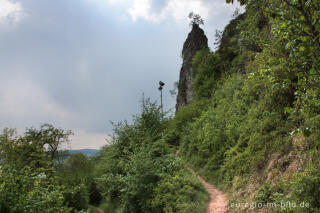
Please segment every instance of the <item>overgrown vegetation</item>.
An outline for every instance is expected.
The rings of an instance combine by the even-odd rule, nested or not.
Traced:
[[[55,128],[50,125],[46,124],[41,126],[40,131],[32,128],[27,129],[23,136],[17,136],[14,130],[5,129],[3,133],[0,137],[0,192],[0,208],[1,212],[71,212],[75,210],[68,199],[64,195],[68,190],[72,191],[74,189],[59,183],[57,174],[63,160],[61,159],[64,153],[58,150],[61,144],[68,141],[68,137],[71,132]]]
[[[135,116],[133,124],[129,125],[126,121],[115,126],[113,144],[103,148],[98,157],[97,172],[96,177],[98,187],[102,193],[105,203],[104,207],[106,212],[122,212],[126,213],[143,212],[205,212],[205,204],[208,196],[200,182],[189,172],[184,167],[182,163],[174,154],[176,148],[170,148],[164,137],[169,120],[161,112],[159,107],[151,103],[147,100],[142,102],[142,110],[141,115]]]
[[[240,0],[241,4],[246,5],[246,12],[235,17],[225,29],[218,41],[219,46],[217,50],[203,49],[198,52],[193,59],[192,71],[195,78],[193,85],[195,97],[192,103],[184,107],[172,118],[168,118],[161,112],[159,107],[149,101],[142,101],[141,114],[135,116],[132,124],[125,122],[115,125],[113,141],[111,145],[105,146],[97,156],[89,159],[81,154],[69,156],[58,150],[61,143],[67,142],[70,132],[55,128],[50,125],[44,125],[38,130],[29,128],[23,136],[17,136],[13,130],[5,129],[0,139],[0,212],[62,212],[95,211],[92,205],[101,207],[107,212],[120,213],[151,212],[204,212],[208,195],[196,177],[184,168],[184,163],[189,164],[208,180],[214,183],[229,193],[231,211],[237,212],[256,212],[260,210],[272,212],[320,212],[320,206],[320,114],[320,93],[319,88],[320,68],[320,6],[318,0],[266,0],[252,1]],[[232,208],[232,204],[253,203],[261,205]],[[196,16],[192,24],[201,24],[203,20]],[[179,90],[185,91],[185,84],[180,84]],[[179,148],[181,159],[174,154]]]
[[[91,205],[100,206],[107,212],[131,213],[138,212],[162,212],[166,213],[177,212],[205,212],[205,205],[208,199],[207,193],[197,178],[186,169],[180,159],[175,155],[176,147],[170,147],[165,138],[170,119],[165,117],[158,106],[148,100],[142,102],[142,113],[136,116],[132,125],[125,122],[115,125],[113,143],[104,147],[98,155],[89,159],[81,153],[70,155],[58,150],[62,143],[67,141],[71,132],[62,130],[47,124],[43,125],[40,130],[31,128],[22,136],[17,136],[13,130],[5,130],[1,136],[0,187],[0,212],[96,212]]]
[[[231,199],[230,203],[253,202],[266,204],[270,203],[277,204],[279,208],[260,207],[273,212],[319,212],[319,206],[319,156],[319,87],[319,67],[320,57],[315,53],[319,51],[319,5],[317,1],[242,1],[246,6],[246,13],[238,16],[224,29],[218,50],[214,52],[207,50],[199,51],[193,60],[193,72],[197,74],[193,86],[196,96],[194,102],[176,114],[173,124],[183,120],[184,128],[176,125],[174,141],[179,141],[182,157],[208,179],[228,191]],[[299,204],[308,203],[309,207],[279,207],[286,202]],[[254,209],[244,207],[231,210],[238,212],[245,211],[258,211],[258,207]],[[196,114],[194,107],[198,103],[208,103]],[[190,119],[186,119],[189,115],[195,115]]]

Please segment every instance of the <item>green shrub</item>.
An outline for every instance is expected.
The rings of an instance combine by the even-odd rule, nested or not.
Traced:
[[[270,203],[274,201],[272,198],[272,193],[273,195],[271,188],[269,184],[266,184],[261,187],[260,188],[255,196],[255,201],[258,203],[265,204]]]
[[[157,186],[154,190],[155,197],[152,201],[152,206],[157,209],[161,210],[166,213],[186,213],[184,212],[197,213],[206,212],[206,203],[209,199],[209,196],[202,185],[196,177],[185,171],[181,171],[172,176],[168,176],[160,181]]]
[[[184,129],[188,127],[188,123],[194,122],[202,113],[206,109],[208,102],[208,100],[204,99],[201,100],[193,101],[192,103],[188,105],[183,107],[180,111],[176,112],[175,117],[169,120],[168,126],[165,131],[166,134],[164,138],[165,138],[166,142],[170,144],[171,145],[178,146],[180,142],[181,137],[184,133]]]
[[[320,208],[320,169],[314,166],[310,166],[312,167],[307,168],[305,172],[299,173],[295,173],[293,178],[290,182],[290,185],[288,185],[290,191],[292,191],[291,199],[295,200],[298,203],[303,203],[301,202],[309,203],[310,207],[309,212],[318,212]]]
[[[210,51],[208,47],[197,52],[193,58],[192,63],[192,73],[195,77],[192,87],[195,93],[195,99],[210,98],[212,95],[214,91],[213,91],[218,82],[221,73],[220,72],[217,65],[220,61],[218,55],[211,52]]]
[[[70,185],[64,194],[66,201],[69,207],[71,207],[76,210],[83,210],[88,209],[89,205],[89,197],[88,193],[87,186],[83,184],[81,184],[73,187],[71,186]]]
[[[163,115],[158,107],[148,101],[142,103],[142,111],[140,115],[135,116],[131,125],[126,122],[116,125],[114,138],[112,144],[104,147],[99,156],[96,166],[96,176],[95,180],[98,188],[102,195],[105,210],[120,213],[142,213],[163,212],[168,210],[153,200],[158,200],[162,197],[169,196],[161,189],[157,189],[164,181],[179,178],[184,181],[179,184],[187,184],[185,188],[179,185],[184,190],[174,190],[175,195],[183,199],[175,204],[171,203],[175,209],[183,209],[190,208],[189,197],[196,198],[197,202],[193,204],[194,209],[203,208],[199,206],[205,204],[200,201],[202,191],[197,191],[200,183],[197,179],[188,179],[191,174],[178,175],[177,173],[184,169],[183,164],[175,157],[174,153],[175,149],[171,149],[168,144],[169,138],[166,132],[169,122]]]
[[[18,169],[8,165],[0,165],[0,208],[2,212],[45,212],[54,213],[59,212],[63,213],[72,211],[64,204],[65,200],[63,194],[64,190],[63,186],[56,185],[54,178],[46,175],[41,169],[36,171],[28,167]]]

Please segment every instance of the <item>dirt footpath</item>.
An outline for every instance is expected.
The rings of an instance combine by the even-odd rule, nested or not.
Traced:
[[[198,178],[202,183],[210,195],[210,200],[207,206],[207,213],[224,213],[228,212],[228,200],[226,195],[221,191],[220,191],[212,185],[207,182],[201,177],[198,174],[197,176]]]
[[[207,209],[207,213],[228,213],[228,199],[226,195],[226,194],[219,190],[211,184],[207,182],[200,176],[195,173],[194,170],[193,170],[187,166],[185,167],[190,170],[193,174],[197,176],[197,177],[201,182],[210,195],[210,201],[208,202]],[[180,151],[181,150],[177,150],[176,152],[176,156],[178,156]]]

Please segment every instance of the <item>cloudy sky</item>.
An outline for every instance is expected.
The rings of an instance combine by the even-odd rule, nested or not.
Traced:
[[[82,148],[98,148],[106,143],[104,139],[113,130],[110,121],[116,122],[126,119],[130,120],[131,116],[139,112],[139,102],[143,94],[153,100],[159,100],[158,81],[162,80],[166,83],[164,91],[164,104],[166,111],[175,107],[175,99],[170,95],[169,91],[178,79],[181,62],[180,53],[184,42],[190,29],[187,16],[190,11],[200,14],[205,20],[205,29],[211,47],[214,42],[214,33],[216,29],[222,30],[230,19],[233,12],[238,5],[226,5],[224,0],[61,0],[0,0],[0,128],[8,127],[17,129],[21,132],[27,127],[38,127],[42,123],[50,123],[60,128],[73,130],[75,134],[69,148],[75,149]]]

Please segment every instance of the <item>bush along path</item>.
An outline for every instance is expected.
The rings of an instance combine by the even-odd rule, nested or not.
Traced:
[[[193,173],[193,174],[197,176],[197,177],[204,186],[207,191],[210,195],[210,200],[207,205],[207,209],[206,213],[228,213],[228,199],[225,193],[219,190],[213,185],[205,181],[201,176],[196,174],[194,170],[193,170],[187,166],[185,167]],[[178,156],[180,150],[177,150],[176,152],[176,156]]]

